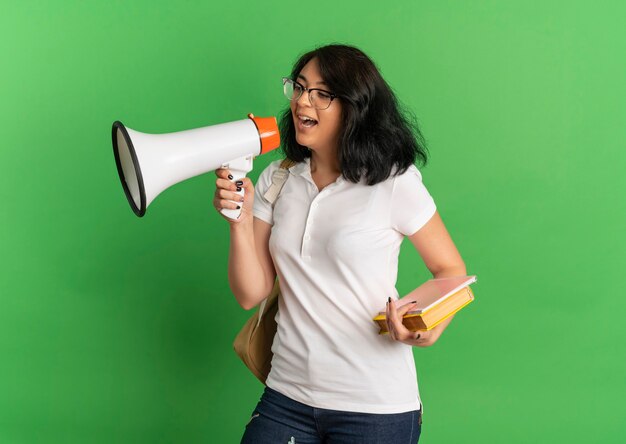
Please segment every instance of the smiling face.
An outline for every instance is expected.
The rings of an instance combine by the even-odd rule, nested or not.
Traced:
[[[342,109],[340,99],[336,98],[332,101],[330,107],[324,110],[318,110],[311,105],[309,94],[305,91],[298,100],[290,103],[291,110],[296,132],[296,139],[299,144],[316,151],[336,151],[338,147],[338,140],[340,132]],[[320,75],[317,59],[313,57],[303,68],[295,80],[307,88],[320,88],[328,91],[329,88]]]

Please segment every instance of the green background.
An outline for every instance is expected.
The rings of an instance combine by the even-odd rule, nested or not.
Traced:
[[[626,8],[621,1],[437,1],[376,2],[348,1],[287,2],[127,1],[3,1],[0,16],[0,199],[0,443],[236,443],[263,389],[233,353],[231,340],[251,313],[239,308],[227,284],[228,226],[212,207],[215,176],[211,173],[192,178],[161,193],[141,220],[130,211],[117,176],[110,141],[110,124],[116,119],[141,132],[165,133],[246,118],[245,114],[276,115],[285,107],[279,83],[299,54],[322,43],[352,43],[371,55],[403,103],[415,113],[430,147],[431,160],[422,175],[471,274],[477,274],[476,301],[458,315],[434,348],[414,350],[425,413],[421,443],[623,442],[626,383],[624,299],[618,291],[624,265],[625,188]],[[404,294],[430,277],[417,252],[405,241],[397,288]],[[259,157],[250,176],[254,180],[278,152]]]

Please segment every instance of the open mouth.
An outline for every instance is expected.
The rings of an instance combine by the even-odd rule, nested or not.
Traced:
[[[302,115],[298,115],[297,117],[298,119],[299,125],[305,128],[310,128],[318,124],[318,121],[307,116]]]

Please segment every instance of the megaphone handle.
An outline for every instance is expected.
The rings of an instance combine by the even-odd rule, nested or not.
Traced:
[[[222,214],[231,219],[238,219],[241,213],[241,208],[239,209],[222,209],[221,212]],[[232,170],[231,168],[230,172],[233,177],[232,181],[236,183],[236,181],[246,177],[246,172],[244,171]],[[244,191],[242,187],[241,191],[238,191],[235,193],[243,197],[244,195]],[[240,202],[230,201],[239,205],[243,204]]]

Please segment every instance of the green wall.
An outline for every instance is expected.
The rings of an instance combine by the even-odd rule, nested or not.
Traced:
[[[421,172],[470,273],[478,275],[475,302],[460,313],[434,348],[414,350],[425,411],[422,443],[624,442],[625,330],[619,317],[626,307],[617,282],[624,268],[625,185],[626,7],[620,1],[437,1],[378,2],[346,1],[289,2],[128,1],[88,2],[2,1],[0,24],[0,443],[236,443],[263,389],[233,353],[231,340],[250,313],[240,308],[229,291],[226,277],[228,228],[211,205],[215,176],[211,173],[185,181],[159,195],[141,220],[130,211],[117,176],[110,141],[110,124],[117,119],[142,132],[170,132],[245,118],[245,114],[277,115],[285,105],[279,83],[299,54],[325,42],[357,44],[375,60],[403,103],[416,114],[430,147],[431,161]],[[431,276],[409,242],[403,246],[398,288],[404,294]],[[253,180],[276,153],[256,159]]]

